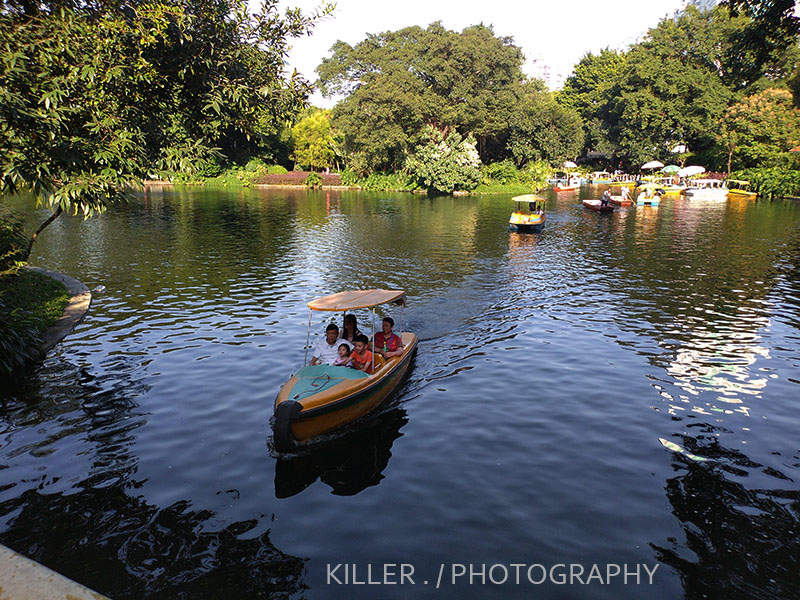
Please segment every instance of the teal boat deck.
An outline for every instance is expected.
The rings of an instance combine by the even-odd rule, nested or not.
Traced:
[[[346,380],[367,378],[367,373],[346,367],[327,365],[316,365],[302,367],[295,375],[298,379],[289,395],[292,400],[300,400],[330,388]]]

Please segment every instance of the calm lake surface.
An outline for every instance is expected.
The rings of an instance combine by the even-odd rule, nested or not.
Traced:
[[[659,209],[639,208],[602,215],[582,209],[577,194],[549,195],[547,226],[542,234],[508,233],[508,196],[443,198],[333,191],[151,188],[146,195],[90,221],[61,217],[37,240],[31,262],[106,288],[77,329],[22,381],[4,389],[0,419],[0,542],[106,595],[118,599],[170,598],[800,598],[800,204],[791,201],[710,203],[667,198]],[[344,289],[401,288],[409,293],[402,327],[420,335],[419,352],[408,379],[381,415],[320,447],[288,459],[271,451],[270,417],[277,389],[303,363],[309,299]],[[356,564],[357,580],[382,579],[384,563],[412,565],[414,585],[355,585],[326,581],[329,565]],[[31,231],[47,215],[16,199]],[[557,584],[573,563],[586,571],[569,585]],[[319,313],[312,322],[312,344],[330,316]],[[610,565],[627,566],[629,576],[606,577]],[[601,189],[586,187],[580,195],[598,197]],[[358,316],[362,330],[370,330],[366,313]],[[603,575],[587,581],[594,563]]]

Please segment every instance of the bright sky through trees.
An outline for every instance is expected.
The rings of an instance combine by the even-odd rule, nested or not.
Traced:
[[[553,75],[568,76],[574,66],[586,52],[599,52],[602,48],[624,49],[643,35],[661,19],[686,6],[685,0],[608,0],[602,3],[591,0],[574,0],[570,2],[502,0],[491,2],[468,0],[406,0],[402,2],[389,2],[385,0],[338,0],[333,16],[317,25],[311,36],[293,40],[288,65],[311,79],[317,79],[314,70],[338,39],[355,46],[369,34],[398,30],[411,25],[426,27],[432,22],[440,20],[445,28],[461,32],[467,26],[481,23],[494,26],[495,35],[513,37],[515,45],[521,47],[526,58],[523,70],[529,75],[542,76],[535,60],[549,67]],[[320,5],[320,0],[280,0],[283,7],[298,7],[310,12]],[[312,98],[314,105],[330,107],[335,101],[323,99],[317,92]]]

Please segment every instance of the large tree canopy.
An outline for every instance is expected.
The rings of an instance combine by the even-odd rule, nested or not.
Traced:
[[[753,93],[776,85],[782,79],[791,86],[793,73],[797,80],[797,30],[777,25],[781,41],[763,42],[770,48],[757,56],[755,44],[741,45],[754,29],[762,29],[770,22],[778,23],[795,22],[777,19],[772,9],[781,1],[765,1],[732,15],[726,5],[703,10],[691,5],[672,18],[664,19],[626,53],[620,54],[606,50],[596,56],[589,54],[580,61],[557,98],[560,103],[578,110],[582,118],[586,135],[585,150],[597,150],[614,156],[630,167],[652,159],[675,160],[670,151],[680,144],[686,144],[708,166],[722,167],[719,134],[721,120],[727,109],[745,93]]]
[[[395,169],[401,166],[425,125],[433,127],[445,136],[452,131],[475,136],[484,157],[492,146],[498,147],[496,138],[507,131],[510,118],[520,99],[522,53],[509,38],[497,38],[490,28],[481,25],[470,27],[460,33],[447,30],[437,22],[424,29],[416,26],[371,36],[354,47],[339,41],[334,45],[332,55],[318,67],[319,85],[324,94],[347,94],[346,98],[334,107],[334,122],[345,135],[345,149],[364,169]]]
[[[309,31],[318,15],[308,17],[293,9],[279,16],[276,0],[265,0],[256,14],[248,12],[246,0],[165,0],[149,2],[65,3],[17,0],[0,3],[0,161],[2,193],[26,188],[54,210],[54,216],[69,210],[89,216],[120,196],[125,185],[134,185],[157,167],[186,171],[221,151],[233,152],[259,135],[259,126],[291,117],[303,105],[309,91],[309,83],[296,75],[284,76],[284,63],[289,38]]]

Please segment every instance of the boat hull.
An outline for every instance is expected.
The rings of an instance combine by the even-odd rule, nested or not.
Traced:
[[[733,199],[756,199],[758,193],[741,190],[728,190],[728,198]]]
[[[690,189],[685,190],[685,196],[690,199],[699,200],[724,201],[728,199],[728,189]]]
[[[554,191],[557,192],[577,191],[579,188],[579,186],[562,186],[556,185],[552,187]]]
[[[405,348],[403,355],[391,359],[373,375],[363,379],[342,381],[318,393],[298,399],[292,394],[300,380],[295,375],[282,387],[275,401],[275,416],[273,427],[275,448],[280,452],[291,452],[300,443],[308,442],[319,436],[335,430],[368,414],[380,406],[397,387],[407,373],[417,346],[417,336],[404,332],[403,337]]]
[[[545,214],[531,214],[515,212],[511,215],[509,222],[509,230],[512,231],[525,233],[532,232],[540,232],[544,227],[546,220]]]
[[[613,212],[615,207],[612,205],[602,205],[600,200],[583,200],[582,203],[584,208],[598,212]]]
[[[621,207],[629,207],[634,203],[630,198],[624,199],[620,196],[612,196],[610,201],[613,205]]]

